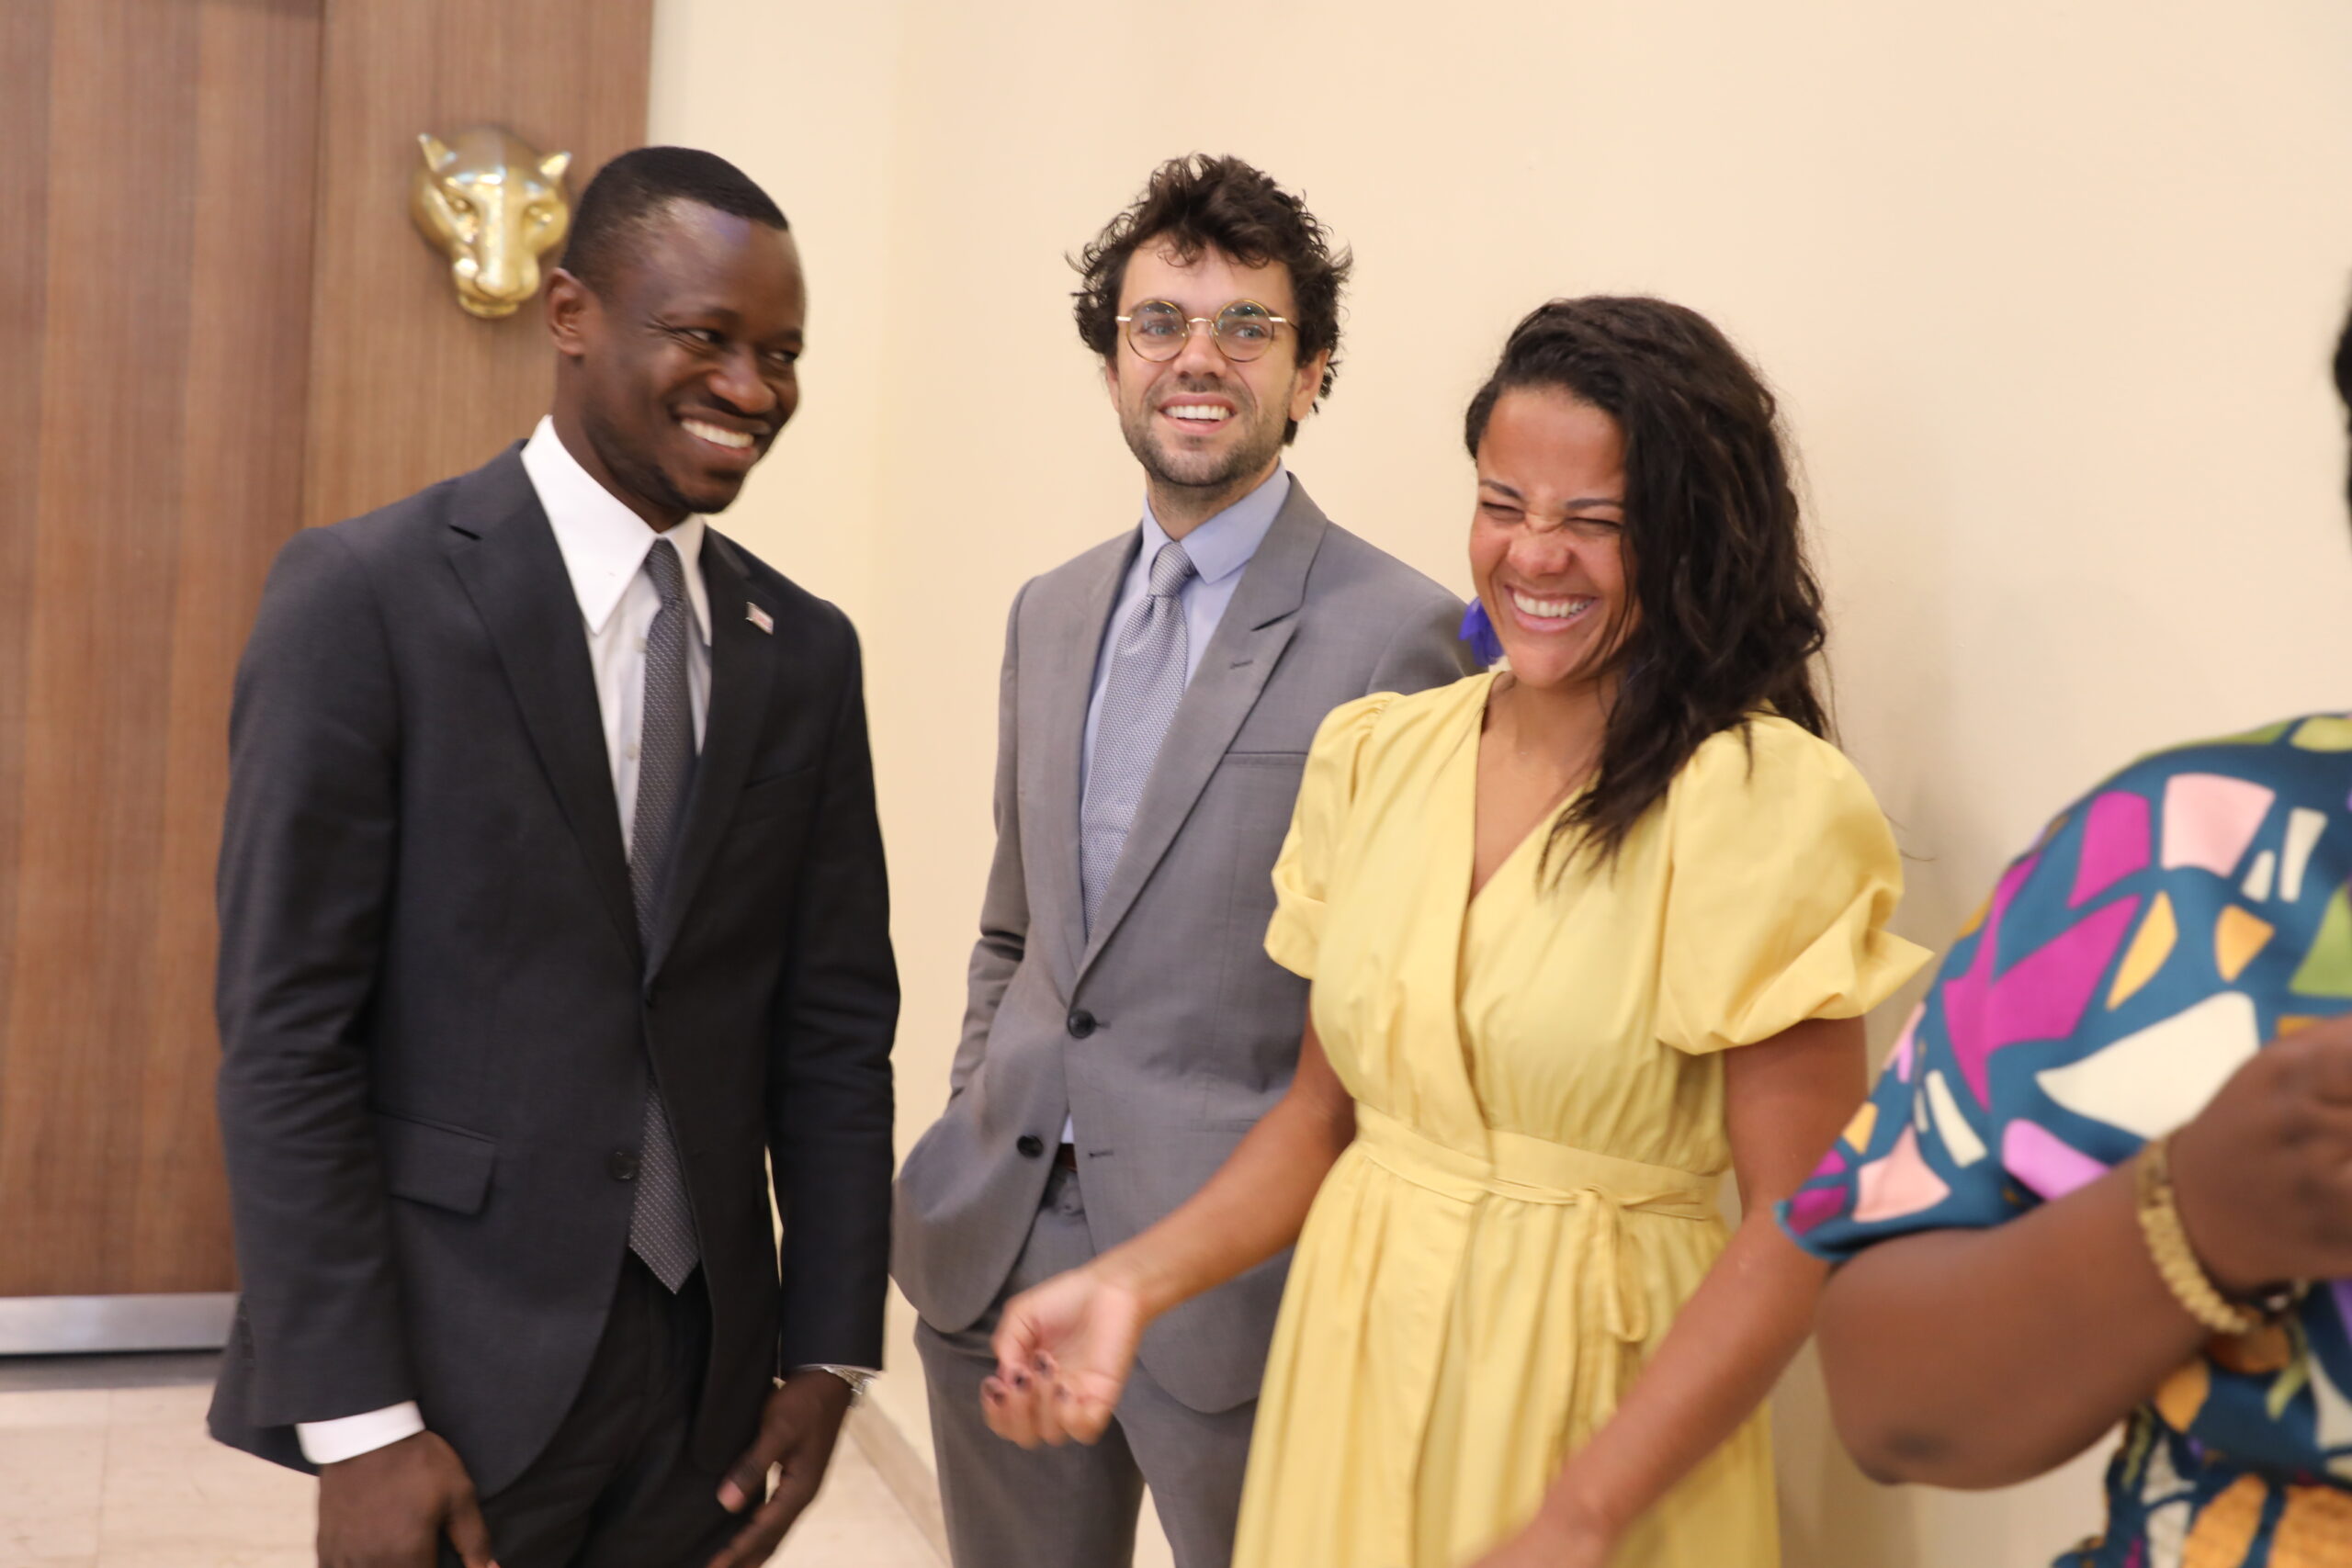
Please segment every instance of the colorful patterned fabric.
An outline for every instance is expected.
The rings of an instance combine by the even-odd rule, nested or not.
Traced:
[[[2352,1005],[2352,717],[2323,715],[2161,753],[2129,767],[2067,810],[2005,875],[1948,954],[1925,1001],[1903,1031],[1872,1097],[1781,1217],[1803,1247],[1836,1262],[1890,1237],[1932,1229],[1996,1225],[2088,1182],[2194,1114],[2263,1043]],[[2214,1342],[2133,1416],[2107,1476],[2107,1531],[2057,1559],[2060,1568],[2342,1568],[2352,1563],[2352,1280],[2315,1288],[2290,1323],[2241,1340]]]

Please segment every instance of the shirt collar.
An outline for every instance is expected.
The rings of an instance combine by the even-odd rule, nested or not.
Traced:
[[[588,473],[564,445],[548,417],[543,417],[522,451],[522,460],[553,532],[589,633],[602,635],[657,537],[670,539],[681,557],[685,588],[699,637],[707,648],[710,640],[709,607],[699,558],[707,529],[705,517],[693,513],[665,533],[658,533]]]
[[[1184,550],[1203,583],[1216,583],[1245,568],[1269,532],[1291,489],[1291,480],[1285,466],[1279,463],[1272,475],[1252,491],[1202,523],[1182,539]],[[1148,563],[1170,539],[1153,513],[1147,497],[1142,522],[1143,546],[1142,559]]]

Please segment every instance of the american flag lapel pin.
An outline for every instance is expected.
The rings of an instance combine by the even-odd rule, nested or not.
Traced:
[[[774,624],[772,616],[754,603],[747,603],[747,619],[763,633],[773,635]]]

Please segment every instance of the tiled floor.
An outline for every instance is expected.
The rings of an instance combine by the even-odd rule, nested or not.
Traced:
[[[197,1382],[171,1386],[0,1391],[0,1568],[312,1568],[313,1482],[220,1447],[205,1437],[201,1418],[210,1390]],[[773,1562],[782,1568],[939,1568],[939,1560],[854,1442],[842,1442],[822,1494]]]

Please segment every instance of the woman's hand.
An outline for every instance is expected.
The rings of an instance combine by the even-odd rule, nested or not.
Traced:
[[[993,1341],[999,1371],[981,1384],[982,1413],[992,1431],[1023,1446],[1097,1441],[1114,1413],[1145,1327],[1154,1317],[1236,1277],[1295,1244],[1321,1182],[1354,1135],[1353,1101],[1330,1066],[1309,1022],[1290,1088],[1202,1188],[1175,1213],[1081,1268],[1055,1277],[1008,1303]]]
[[[1475,1561],[1471,1568],[1604,1568],[1614,1543],[1613,1534],[1595,1519],[1563,1519],[1547,1509],[1514,1536]]]
[[[981,1384],[982,1413],[992,1431],[1023,1446],[1097,1441],[1111,1419],[1136,1355],[1142,1331],[1154,1317],[1241,1274],[1295,1243],[1320,1184],[1354,1135],[1353,1101],[1328,1062],[1310,1021],[1304,1032],[1298,1065],[1290,1088],[1202,1188],[1172,1214],[1081,1268],[1055,1277],[1008,1303],[993,1341],[999,1371]]]
[[[2220,1290],[2243,1298],[2283,1280],[2352,1277],[2352,1015],[2317,1024],[2270,1044],[2239,1067],[2202,1111],[2173,1137],[2171,1161],[2177,1203],[2199,1258]]]
[[[1087,1266],[1055,1277],[1008,1303],[992,1344],[1000,1367],[980,1387],[984,1416],[992,1431],[1024,1447],[1098,1440],[1115,1409],[1149,1315],[1139,1291],[1114,1277],[1110,1254]]]

